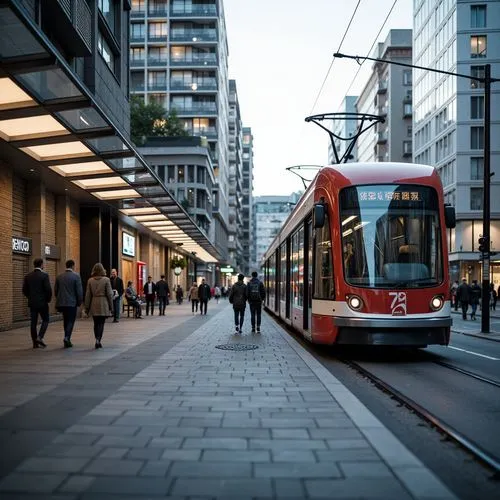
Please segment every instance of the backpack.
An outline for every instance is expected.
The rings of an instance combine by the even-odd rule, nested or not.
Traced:
[[[249,302],[261,302],[260,287],[260,282],[256,281],[254,282],[250,282],[248,285],[248,298]]]

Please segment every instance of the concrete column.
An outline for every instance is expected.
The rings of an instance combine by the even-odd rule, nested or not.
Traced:
[[[140,245],[139,260],[145,262],[147,267],[147,272],[149,275],[152,271],[152,266],[153,262],[152,255],[152,242],[150,237],[141,233],[139,236],[140,240]]]
[[[27,221],[28,235],[32,240],[32,245],[33,249],[32,254],[32,258],[44,257],[44,251],[46,228],[46,209],[45,186],[44,184],[40,183],[29,182],[27,188]]]
[[[76,260],[70,253],[71,251],[70,241],[71,237],[71,220],[70,199],[68,195],[58,195],[56,198],[56,244],[60,247],[61,253],[60,259],[57,264],[57,272],[58,274],[64,271],[66,261],[70,259]]]
[[[6,329],[10,327],[12,323],[13,296],[11,292],[13,288],[12,244],[12,213],[13,209],[12,194],[12,170],[7,164],[0,162],[0,213],[2,213],[0,220],[0,272],[4,289],[7,293],[4,295],[0,309],[0,330]]]

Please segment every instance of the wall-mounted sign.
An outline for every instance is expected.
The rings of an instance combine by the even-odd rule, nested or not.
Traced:
[[[220,270],[220,272],[226,274],[230,274],[234,272],[234,269],[231,267],[222,267]]]
[[[135,255],[135,237],[132,235],[128,233],[124,232],[122,232],[122,253],[127,256],[134,257]]]
[[[14,236],[12,238],[12,252],[14,253],[27,255],[31,255],[32,251],[32,240],[29,238]]]
[[[44,255],[46,259],[53,260],[59,260],[60,258],[60,247],[56,245],[46,244],[44,246]]]

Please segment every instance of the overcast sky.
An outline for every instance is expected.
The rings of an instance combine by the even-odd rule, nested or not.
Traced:
[[[236,80],[243,124],[252,128],[254,139],[254,195],[286,195],[303,188],[301,180],[285,170],[289,165],[326,164],[328,151],[328,135],[314,124],[303,122],[307,115],[337,111],[358,69],[357,62],[340,58],[335,60],[317,104],[313,107],[332,60],[332,56],[337,50],[358,1],[331,0],[224,0],[229,50],[229,77]],[[362,0],[341,49],[346,54],[366,55],[395,0]],[[397,0],[396,5],[377,41],[384,42],[389,30],[411,28],[413,0]],[[356,96],[364,85],[370,71],[370,64],[365,62],[349,93]]]

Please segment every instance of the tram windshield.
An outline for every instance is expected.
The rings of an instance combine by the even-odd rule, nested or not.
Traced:
[[[343,252],[343,265],[346,282],[356,286],[383,288],[415,288],[433,286],[441,283],[443,279],[443,259],[440,232],[438,197],[436,191],[430,187],[411,185],[366,185],[343,189],[340,194],[340,212]]]

